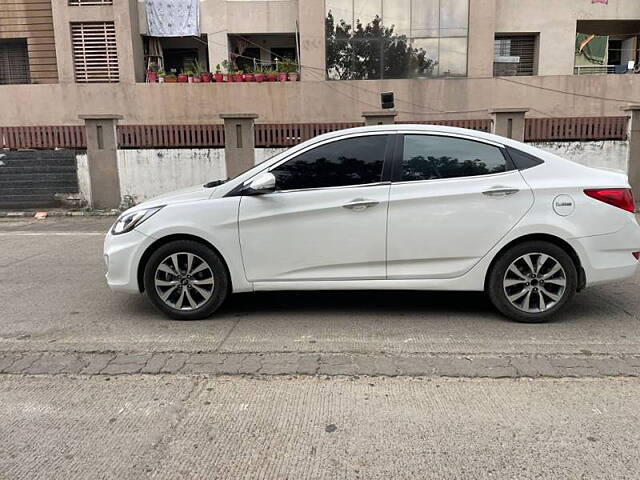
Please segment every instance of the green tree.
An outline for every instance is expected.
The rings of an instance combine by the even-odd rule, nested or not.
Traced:
[[[427,52],[423,49],[411,47],[407,36],[394,33],[394,26],[387,27],[382,24],[382,19],[377,15],[370,23],[364,24],[358,20],[354,29],[342,19],[336,22],[331,11],[327,15],[325,22],[327,74],[330,78],[344,80],[359,80],[389,78],[408,78],[422,76],[430,76],[437,62],[427,56]]]

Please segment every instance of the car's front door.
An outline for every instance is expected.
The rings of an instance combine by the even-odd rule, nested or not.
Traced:
[[[308,281],[385,279],[387,205],[390,185],[383,175],[387,146],[394,135],[380,134],[366,134],[327,142],[303,152],[268,170],[276,177],[276,191],[268,194],[242,197],[239,210],[239,235],[246,276],[249,281]]]
[[[417,134],[407,134],[397,142],[402,143],[390,193],[388,228],[388,279],[428,278],[453,278],[466,273],[505,235],[513,228],[532,206],[533,195],[529,187],[498,145],[454,136]]]

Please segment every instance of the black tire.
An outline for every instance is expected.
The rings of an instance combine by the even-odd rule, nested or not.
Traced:
[[[503,252],[494,264],[488,276],[487,288],[489,296],[494,306],[505,316],[517,322],[528,323],[542,323],[552,320],[567,304],[575,296],[578,280],[576,265],[571,257],[560,247],[552,243],[544,241],[528,241],[516,245]],[[546,303],[541,307],[543,302],[553,303],[553,299],[545,294],[540,293],[552,288],[550,284],[555,282],[547,279],[547,285],[539,285],[540,279],[545,275],[537,275],[527,283],[521,285],[520,276],[509,273],[510,278],[515,279],[519,285],[508,286],[508,280],[505,276],[513,262],[524,262],[523,256],[532,255],[535,260],[537,254],[547,255],[560,264],[563,270],[563,277],[560,282],[564,280],[565,284],[559,299],[551,307]],[[507,295],[507,291],[512,294],[512,298],[535,288],[535,293],[531,292],[529,299],[539,297],[531,301],[530,309],[537,307],[540,311],[533,312],[525,311],[523,306],[519,307],[511,302]],[[559,294],[561,287],[553,284],[553,288],[559,288],[555,292]],[[549,308],[542,311],[542,307]],[[544,272],[544,267],[539,269]],[[552,269],[547,266],[549,272]],[[540,295],[543,299],[539,300]],[[519,268],[518,272],[522,273]]]
[[[212,315],[224,302],[230,291],[230,284],[226,267],[224,261],[214,250],[199,242],[190,240],[176,240],[161,246],[151,254],[144,271],[144,281],[145,291],[154,305],[171,318],[177,320],[197,320],[204,319]],[[183,310],[170,306],[160,296],[156,287],[156,272],[161,263],[170,256],[177,253],[182,254],[191,254],[198,257],[208,264],[214,281],[210,297],[206,301],[203,295],[199,297],[203,304],[189,310]],[[179,285],[178,290],[185,289],[188,286]]]

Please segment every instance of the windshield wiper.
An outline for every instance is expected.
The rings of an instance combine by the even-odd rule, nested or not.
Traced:
[[[204,188],[212,188],[223,184],[227,182],[229,180],[227,179],[225,180],[218,180],[209,182],[203,185]]]

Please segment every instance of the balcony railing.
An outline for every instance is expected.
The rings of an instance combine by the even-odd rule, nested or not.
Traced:
[[[574,66],[574,75],[597,75],[618,74],[635,73],[632,71],[627,69],[627,65],[590,65],[586,66]]]

